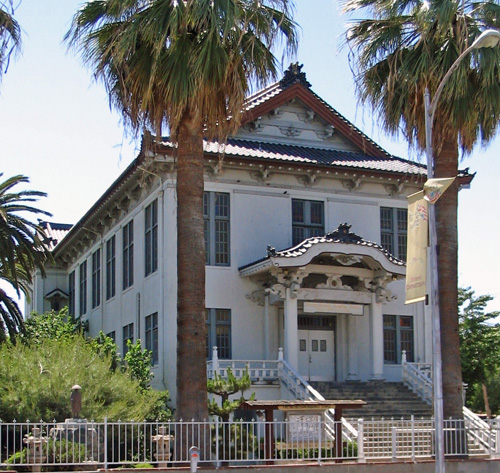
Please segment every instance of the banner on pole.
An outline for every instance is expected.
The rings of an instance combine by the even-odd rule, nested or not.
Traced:
[[[408,196],[408,229],[407,252],[406,291],[406,297],[405,304],[413,303],[425,300],[426,294],[427,270],[428,223],[428,203],[425,197],[425,190]]]
[[[440,197],[453,182],[455,178],[435,178],[425,181],[424,188],[425,200],[434,205]]]

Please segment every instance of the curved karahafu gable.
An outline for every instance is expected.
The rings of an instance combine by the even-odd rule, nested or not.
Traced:
[[[314,264],[316,259],[322,255],[332,256],[338,264],[347,267],[353,265],[376,272],[382,271],[391,275],[393,279],[402,279],[406,272],[406,264],[392,255],[378,244],[366,240],[350,231],[350,224],[340,224],[337,229],[322,236],[308,238],[296,246],[285,250],[277,251],[273,248],[267,247],[267,257],[239,268],[241,276],[245,277],[268,271],[271,268],[296,268]]]

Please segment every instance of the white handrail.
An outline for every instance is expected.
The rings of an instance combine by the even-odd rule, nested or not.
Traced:
[[[280,379],[290,392],[299,399],[324,401],[326,399],[303,378],[284,360],[280,360]],[[355,441],[358,437],[358,430],[344,418],[342,418],[342,435],[345,440],[350,441]],[[329,433],[333,437],[335,432],[334,427],[335,423],[334,418],[335,409],[329,409],[325,416],[327,421],[326,425]]]
[[[476,414],[464,406],[463,408],[464,418],[468,424],[467,428],[469,435],[473,440],[475,444],[485,449],[488,453],[496,451],[496,443],[497,437],[496,432],[491,431],[491,425],[483,420]]]
[[[421,396],[427,402],[432,402],[432,372],[431,365],[419,363],[410,363],[406,362],[405,352],[403,354],[403,361],[402,365],[403,381],[413,391]],[[496,451],[497,435],[491,429],[488,423],[484,421],[478,416],[466,407],[463,406],[464,419],[467,424],[467,432],[469,437],[473,443],[489,452]]]
[[[422,399],[428,403],[431,403],[433,398],[432,379],[432,374],[431,365],[419,363],[410,363],[406,362],[406,357],[404,351],[403,353],[402,372],[403,382],[414,392],[419,395]]]

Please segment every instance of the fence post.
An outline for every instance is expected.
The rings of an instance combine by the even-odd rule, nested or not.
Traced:
[[[366,463],[365,453],[364,446],[364,421],[362,418],[358,419],[358,430],[357,445],[358,459],[358,463]]]
[[[107,417],[104,417],[104,443],[103,441],[104,447],[104,470],[108,472],[108,432]]]
[[[215,457],[217,467],[221,466],[220,465],[220,449],[219,445],[220,441],[219,434],[219,418],[220,417],[216,416],[215,423],[216,423],[215,428],[215,434],[216,438],[215,447]]]
[[[397,457],[397,451],[396,453],[397,445],[397,435],[396,428],[394,425],[391,430],[392,430],[392,449],[391,447],[392,453],[392,461],[396,461]]]
[[[214,377],[219,374],[219,370],[218,351],[217,346],[215,346],[213,347],[212,356],[212,365],[214,376]]]
[[[319,415],[318,418],[318,463],[321,463],[322,453],[322,415]]]
[[[415,462],[415,421],[413,413],[411,416],[411,434],[412,454],[412,461]]]
[[[500,425],[498,421],[499,420],[496,420],[493,425],[494,425],[495,431],[495,440],[496,440],[495,444],[495,448],[494,450],[495,454],[494,458],[499,458],[500,456]]]

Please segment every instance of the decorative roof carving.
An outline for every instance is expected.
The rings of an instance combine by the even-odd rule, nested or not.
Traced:
[[[342,243],[357,243],[362,242],[363,238],[350,231],[351,225],[344,223],[339,225],[338,229],[335,230],[326,234],[325,237],[329,239],[336,240]]]
[[[299,83],[310,89],[311,85],[306,78],[306,74],[302,71],[303,65],[299,65],[298,63],[292,63],[289,67],[284,73],[284,75],[280,83],[281,87],[284,89],[296,83]]]

